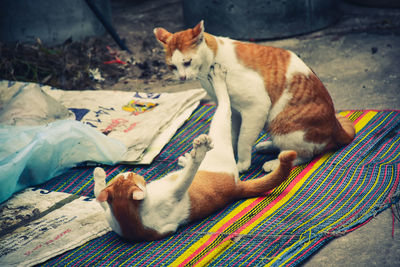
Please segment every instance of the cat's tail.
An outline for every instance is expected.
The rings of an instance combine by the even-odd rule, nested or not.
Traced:
[[[349,119],[338,114],[336,114],[336,118],[339,123],[336,134],[334,137],[336,145],[339,147],[349,144],[354,139],[355,133],[355,128],[353,122],[349,120]]]
[[[273,189],[278,186],[287,179],[290,173],[293,163],[297,156],[297,153],[294,151],[283,151],[278,155],[279,162],[279,166],[271,173],[260,178],[244,181],[239,181],[239,187],[240,192],[239,196],[242,198],[256,197],[265,195],[269,190]]]

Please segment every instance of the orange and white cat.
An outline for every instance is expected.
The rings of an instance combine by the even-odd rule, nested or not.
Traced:
[[[265,152],[295,150],[298,156],[294,164],[301,164],[308,161],[315,155],[330,149],[336,149],[351,142],[355,134],[354,126],[351,121],[346,118],[336,115],[331,97],[322,83],[311,69],[297,56],[293,52],[283,49],[238,41],[227,38],[214,36],[204,32],[203,20],[192,29],[175,33],[171,33],[161,27],[153,30],[158,41],[164,46],[166,54],[166,65],[182,80],[197,78],[210,96],[215,99],[215,89],[207,78],[211,66],[216,63],[222,65],[227,71],[226,82],[234,115],[238,112],[241,118],[241,122],[237,145],[238,161],[237,165],[240,172],[246,171],[251,163],[251,149],[264,125],[268,125],[271,141],[262,142],[256,146],[256,150]],[[265,171],[270,171],[276,168],[279,162],[278,160],[267,161],[263,166]]]
[[[175,232],[178,227],[189,222],[203,218],[224,207],[231,202],[239,199],[266,195],[269,191],[282,183],[289,175],[296,152],[292,151],[282,152],[279,156],[280,164],[275,171],[261,178],[244,181],[240,181],[231,141],[231,109],[225,81],[226,72],[217,65],[210,73],[208,79],[213,86],[218,103],[217,108],[211,123],[209,135],[202,135],[196,138],[193,143],[193,150],[180,159],[180,163],[184,165],[183,169],[169,174],[158,180],[146,184],[144,178],[131,172],[120,174],[107,185],[105,184],[106,174],[102,168],[96,168],[94,172],[94,194],[105,210],[107,219],[113,230],[122,237],[134,241],[147,241],[159,239]]]

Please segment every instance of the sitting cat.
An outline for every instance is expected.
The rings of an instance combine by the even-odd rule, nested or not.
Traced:
[[[229,98],[226,87],[225,78],[226,73],[217,65],[214,70],[210,72],[208,79],[214,87],[218,105],[210,126],[209,135],[201,135],[193,141],[193,150],[179,160],[185,165],[181,170],[171,173],[160,179],[147,184],[141,176],[130,172],[120,174],[106,186],[105,182],[106,174],[103,169],[97,167],[94,171],[94,178],[95,182],[94,193],[97,199],[106,211],[107,220],[114,231],[124,238],[134,241],[147,241],[159,239],[175,232],[180,225],[203,218],[224,207],[233,201],[244,198],[263,196],[270,190],[281,184],[288,176],[292,166],[292,162],[296,157],[296,152],[292,151],[282,152],[279,156],[280,164],[275,171],[261,178],[244,181],[240,181],[230,137],[231,133],[231,114]]]
[[[171,33],[161,27],[153,30],[158,41],[164,46],[166,54],[166,65],[182,80],[197,78],[208,93],[215,101],[215,89],[207,78],[211,65],[217,63],[223,66],[228,72],[226,82],[233,110],[231,114],[240,113],[241,123],[237,146],[239,172],[247,171],[251,163],[251,149],[264,125],[267,124],[271,139],[256,146],[257,150],[266,152],[292,150],[297,151],[297,158],[293,164],[297,165],[308,161],[314,156],[327,150],[336,149],[351,142],[355,134],[354,126],[350,120],[335,114],[333,103],[327,90],[312,70],[292,52],[284,49],[237,41],[227,38],[214,36],[204,32],[203,20],[198,25],[191,29],[175,33]],[[278,167],[279,160],[272,160],[264,164],[263,169],[268,172]]]

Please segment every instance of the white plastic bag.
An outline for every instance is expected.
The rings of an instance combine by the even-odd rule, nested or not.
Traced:
[[[39,85],[28,83],[10,83],[5,86],[6,82],[2,80],[0,87],[1,92],[0,96],[6,95],[6,91],[15,92],[11,98],[7,99],[0,98],[0,120],[0,124],[13,125],[43,125],[57,120],[70,119],[75,120],[75,115],[64,106],[53,98],[44,92]]]
[[[14,193],[32,185],[36,185],[44,182],[54,177],[59,174],[64,170],[76,166],[79,162],[92,161],[107,164],[114,164],[121,160],[126,150],[125,145],[118,141],[108,137],[96,130],[80,122],[68,120],[60,120],[47,125],[33,126],[14,126],[0,125],[0,203],[8,198]]]

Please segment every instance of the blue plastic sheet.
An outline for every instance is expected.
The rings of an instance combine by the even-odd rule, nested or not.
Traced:
[[[77,121],[69,120],[60,120],[47,125],[33,126],[14,126],[0,125],[0,202],[5,201],[14,193],[30,186],[42,183],[60,174],[67,169],[76,166],[79,162],[90,161],[106,164],[114,164],[121,160],[126,150],[125,145],[118,141],[108,137],[92,128]]]

